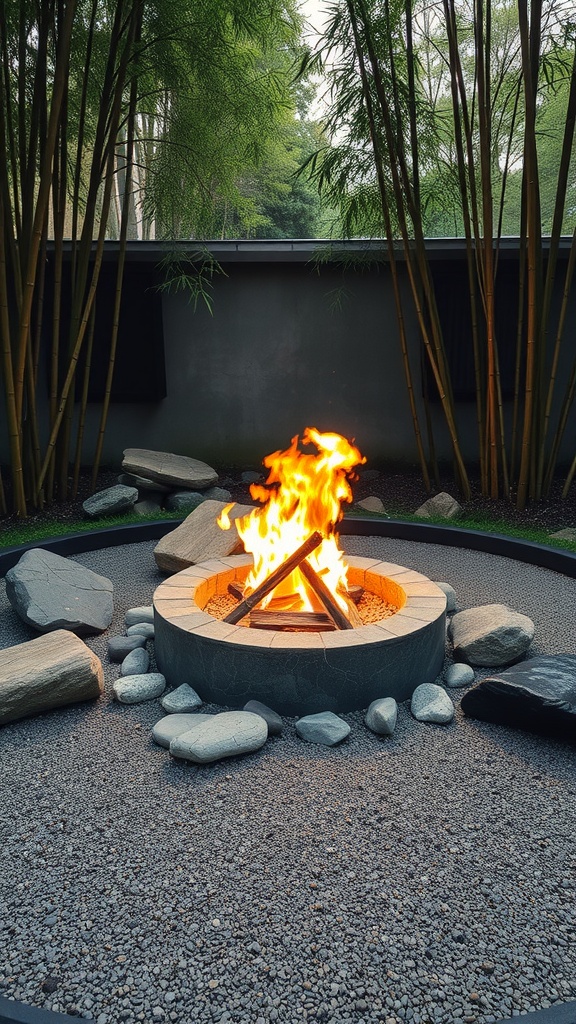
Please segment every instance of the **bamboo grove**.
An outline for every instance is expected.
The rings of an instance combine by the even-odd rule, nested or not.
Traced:
[[[559,373],[563,348],[569,357],[575,347],[565,333],[576,255],[576,214],[567,208],[567,194],[574,181],[574,133],[576,109],[576,26],[566,5],[535,0],[441,0],[432,6],[412,0],[342,0],[331,7],[321,56],[332,86],[329,126],[338,142],[315,153],[307,167],[330,202],[340,204],[348,233],[385,237],[414,429],[425,483],[436,471],[428,405],[426,415],[430,448],[426,458],[405,334],[405,316],[398,279],[398,257],[405,263],[424,348],[451,443],[455,472],[464,498],[470,494],[470,471],[464,456],[448,361],[425,238],[427,201],[442,194],[465,241],[470,316],[469,337],[474,362],[477,452],[483,494],[515,498],[519,508],[549,492],[576,392],[576,358],[568,372]],[[520,259],[519,264],[515,385],[511,411],[503,403],[495,302],[504,213],[513,178],[522,177],[518,227]],[[561,150],[555,171],[550,237],[543,238],[541,215],[542,176],[539,120],[545,97],[555,94],[561,84],[566,101],[563,113]],[[553,299],[562,231],[570,214],[574,233],[562,281],[560,307]],[[576,444],[574,460],[565,482],[565,495],[576,472]]]

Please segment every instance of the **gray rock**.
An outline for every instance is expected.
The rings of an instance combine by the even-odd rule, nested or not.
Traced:
[[[415,688],[411,702],[411,714],[419,721],[440,724],[450,723],[454,716],[454,706],[449,696],[442,687],[432,683],[424,683]]]
[[[145,648],[140,647],[133,650],[126,656],[122,662],[120,670],[122,676],[135,675],[140,675],[148,672],[150,660],[150,656]]]
[[[182,511],[191,511],[200,505],[205,499],[205,495],[198,491],[177,491],[168,495],[165,501],[164,505],[167,510],[179,512]]]
[[[100,696],[104,689],[103,670],[99,659],[73,632],[58,630],[24,643],[0,651],[0,725],[59,707]]]
[[[447,604],[446,609],[447,613],[455,611],[456,607],[456,594],[454,588],[449,584],[445,582],[435,582],[435,585],[439,587],[445,594],[447,599]]]
[[[161,508],[160,502],[152,499],[145,499],[137,502],[133,507],[133,511],[138,514],[144,516],[159,512]]]
[[[182,734],[170,743],[170,755],[202,764],[209,763],[228,757],[255,751],[263,746],[268,736],[268,729],[265,721],[259,716],[243,711],[231,711],[212,716],[209,721],[186,733]]]
[[[234,524],[234,520],[253,511],[253,506],[235,504],[229,513],[232,524],[230,530],[222,530],[217,523],[217,517],[221,514],[227,503],[208,500],[203,502],[174,530],[164,536],[159,542],[154,551],[154,557],[158,566],[162,571],[175,573],[193,564],[212,559],[224,557],[242,551],[243,547]]]
[[[154,623],[154,610],[152,605],[137,607],[127,610],[124,621],[127,627],[128,627],[136,623]]]
[[[218,473],[204,462],[189,457],[170,453],[139,449],[125,449],[122,465],[123,471],[141,476],[166,485],[173,485],[194,490],[203,490],[215,484],[218,479]]]
[[[508,665],[522,657],[528,649],[533,638],[535,627],[531,619],[503,605],[494,604],[476,607],[456,613],[450,622],[449,635],[454,645],[454,655],[457,660],[464,660],[473,665],[490,666]]]
[[[442,492],[426,500],[416,511],[414,515],[424,518],[439,517],[437,518],[453,519],[458,518],[462,512],[462,508],[456,500],[451,495],[446,492]]]
[[[127,636],[139,635],[144,637],[147,639],[154,639],[154,624],[149,622],[139,622],[129,626],[126,630]]]
[[[357,502],[357,506],[367,511],[376,513],[385,514],[385,510],[384,505],[380,498],[376,496],[369,496]]]
[[[246,484],[257,483],[262,482],[264,478],[263,473],[251,470],[247,470],[242,472],[241,477],[242,482]]]
[[[308,742],[329,746],[333,746],[343,741],[350,734],[350,726],[331,711],[303,716],[295,724],[297,735],[302,739]]]
[[[227,502],[230,502],[232,498],[231,492],[223,487],[211,487],[204,492],[204,496],[206,500],[215,500]]]
[[[168,715],[182,713],[191,712],[203,704],[202,700],[193,688],[184,683],[163,697],[161,702],[162,706]]]
[[[444,678],[446,686],[453,688],[461,687],[470,685],[474,680],[474,669],[469,665],[461,663],[451,664],[446,670]]]
[[[103,632],[109,625],[113,615],[113,585],[111,581],[72,560],[42,549],[32,549],[24,553],[17,564],[6,573],[6,593],[11,605],[24,622],[43,633],[63,628],[82,636]]]
[[[378,699],[372,702],[366,711],[365,722],[366,726],[373,732],[379,735],[392,735],[396,726],[398,706],[396,700],[391,697],[387,697]]]
[[[551,538],[556,539],[564,540],[576,543],[576,528],[567,527],[560,530],[550,535]]]
[[[153,741],[164,748],[168,749],[172,741],[181,735],[187,733],[201,725],[211,720],[214,716],[202,714],[169,714],[157,722],[154,726],[151,733]]]
[[[171,489],[169,485],[165,485],[159,482],[133,474],[124,473],[119,475],[117,479],[119,483],[127,486],[136,487],[139,491],[162,494],[168,493]]]
[[[138,489],[118,484],[94,494],[83,502],[82,507],[87,516],[94,518],[132,509],[139,497]]]
[[[243,710],[251,713],[260,715],[266,722],[268,727],[268,734],[278,736],[282,734],[283,725],[282,718],[274,711],[266,705],[256,700],[250,700],[244,706]]]
[[[160,673],[148,673],[137,675],[130,675],[121,677],[114,682],[112,687],[114,696],[121,704],[134,704],[144,702],[156,698],[162,694],[166,685],[165,677]]]
[[[139,635],[133,636],[121,636],[111,638],[108,643],[108,657],[111,662],[123,662],[129,653],[138,648],[145,648],[146,644],[146,637]]]

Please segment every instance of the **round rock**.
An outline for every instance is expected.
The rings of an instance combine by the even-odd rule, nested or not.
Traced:
[[[154,639],[154,627],[153,623],[147,622],[139,622],[129,626],[126,631],[127,636],[139,635],[144,637],[147,639]]]
[[[139,647],[129,653],[122,662],[120,670],[122,676],[139,675],[147,673],[149,668],[150,657],[146,649]]]
[[[456,663],[447,668],[444,676],[446,685],[451,688],[461,687],[470,685],[474,680],[474,671],[471,666],[461,663]]]
[[[190,712],[202,705],[202,700],[195,690],[187,684],[184,683],[163,697],[161,703],[164,710],[170,715]]]
[[[378,735],[392,735],[396,726],[398,706],[396,700],[390,696],[373,701],[368,707],[365,718],[365,724],[370,730]]]
[[[231,711],[212,716],[209,721],[192,730],[177,737],[170,743],[170,753],[175,757],[186,759],[201,764],[210,763],[224,758],[255,751],[263,746],[268,736],[268,729],[266,723],[260,716],[243,711]]]
[[[378,496],[369,496],[357,502],[358,507],[370,512],[383,514],[385,511],[384,504]]]
[[[151,735],[154,742],[168,750],[172,741],[181,735],[187,733],[210,720],[213,716],[202,714],[169,714],[158,721],[153,727]]]
[[[432,683],[424,683],[415,688],[411,702],[411,712],[418,721],[440,724],[450,723],[454,716],[454,705],[446,692],[442,687]]]
[[[117,484],[91,496],[83,502],[82,507],[87,516],[93,518],[131,509],[139,499],[138,489],[121,484]]]
[[[165,501],[165,508],[172,511],[192,511],[202,503],[205,499],[205,495],[197,491],[176,491],[168,495]]]
[[[125,625],[128,627],[136,623],[154,623],[154,615],[153,606],[140,606],[128,610],[125,615]]]
[[[130,636],[121,636],[111,638],[108,643],[108,657],[111,662],[123,662],[128,654],[138,648],[144,648],[146,644],[146,637],[139,635],[132,635]]]
[[[244,706],[244,711],[259,715],[266,721],[268,729],[268,734],[278,736],[282,734],[283,725],[282,718],[274,711],[266,705],[256,700],[250,700]]]
[[[329,746],[334,746],[343,741],[350,734],[350,726],[331,711],[303,716],[295,724],[297,735],[302,739],[308,742]]]
[[[165,677],[159,673],[146,673],[148,674],[132,675],[121,677],[113,683],[113,695],[121,704],[134,704],[144,702],[156,698],[162,694],[166,685]]]
[[[472,665],[487,666],[499,666],[508,665],[520,659],[527,651],[533,638],[535,629],[534,624],[528,616],[519,613],[504,605],[495,604],[475,607],[456,613],[451,620],[449,628],[449,635],[453,643],[455,660],[465,660]]]
[[[449,584],[445,582],[439,582],[435,581],[435,585],[441,589],[445,593],[447,600],[446,610],[448,613],[456,610],[456,594],[454,588]]]

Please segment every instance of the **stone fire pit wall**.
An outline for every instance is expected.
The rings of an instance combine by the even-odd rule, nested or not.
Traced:
[[[433,681],[442,669],[445,644],[446,596],[436,585],[418,572],[373,558],[349,557],[349,582],[360,585],[401,608],[395,615],[356,629],[314,633],[293,633],[255,629],[221,622],[203,610],[213,594],[226,594],[229,582],[244,580],[252,563],[251,556],[239,555],[194,565],[162,582],[154,594],[155,648],[157,666],[172,687],[188,682],[205,701],[229,707],[241,707],[250,699],[260,700],[287,717],[323,711],[347,712],[367,707],[375,698],[391,696],[402,702],[410,697],[417,684]]]

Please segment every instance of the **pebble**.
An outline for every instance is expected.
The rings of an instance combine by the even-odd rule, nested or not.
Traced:
[[[147,673],[149,668],[150,661],[150,657],[146,649],[139,647],[129,653],[124,659],[121,664],[120,671],[122,676],[139,675]]]
[[[446,686],[453,688],[461,687],[470,685],[474,680],[474,670],[471,666],[461,663],[456,663],[449,666],[445,671],[444,677]]]
[[[144,702],[156,698],[161,695],[166,685],[165,677],[159,673],[149,673],[145,674],[122,676],[113,683],[113,695],[121,704],[134,704]]]
[[[297,735],[303,740],[312,743],[328,746],[335,746],[347,738],[350,733],[350,727],[347,723],[332,712],[328,711],[305,716],[297,720],[295,727]]]
[[[251,700],[245,704],[243,710],[249,712],[256,714],[263,718],[267,724],[269,736],[279,736],[282,734],[283,726],[282,718],[274,711],[266,705],[256,700]]]
[[[179,736],[189,732],[208,721],[214,716],[203,714],[169,714],[157,722],[153,727],[151,735],[154,742],[167,749],[170,747],[170,743]]]
[[[138,648],[144,648],[146,644],[146,637],[139,635],[113,637],[108,642],[108,657],[111,662],[123,662],[127,655],[132,651]]]
[[[454,706],[449,696],[442,687],[432,683],[424,683],[415,688],[411,702],[411,713],[418,721],[439,724],[446,724],[453,720],[454,714]]]
[[[456,593],[453,587],[448,583],[435,581],[435,585],[445,593],[447,599],[446,612],[450,613],[456,610]]]
[[[127,628],[126,633],[127,636],[131,636],[136,635],[143,636],[147,639],[154,639],[154,627],[153,623],[144,622],[140,622],[131,625]]]
[[[145,622],[150,623],[154,623],[154,610],[152,605],[147,606],[140,606],[128,610],[125,615],[125,625],[128,627],[136,623]]]
[[[398,708],[396,700],[390,696],[385,698],[380,698],[372,702],[367,710],[364,721],[367,727],[376,734],[389,736],[393,734],[396,726]]]
[[[163,696],[161,701],[161,705],[168,715],[178,713],[182,713],[191,712],[202,705],[202,700],[195,690],[185,683]]]

